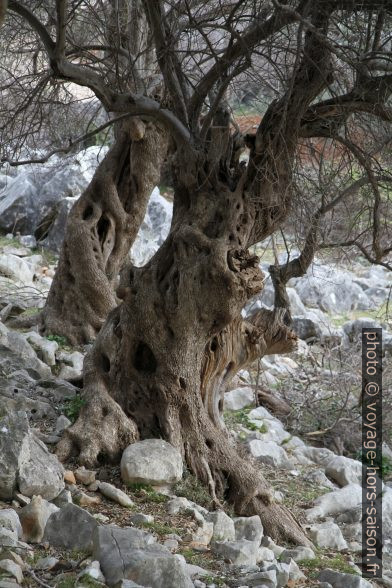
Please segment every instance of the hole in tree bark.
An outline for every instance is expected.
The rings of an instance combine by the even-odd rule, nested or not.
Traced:
[[[107,236],[110,224],[108,219],[107,219],[105,215],[102,215],[97,224],[97,229],[99,240],[102,246]]]
[[[93,211],[93,207],[88,205],[84,211],[83,216],[82,215],[83,220],[87,220],[92,217]]]
[[[102,364],[102,368],[104,372],[109,373],[111,365],[111,363],[107,355],[103,354],[102,353],[101,360]]]
[[[214,444],[213,440],[209,439],[207,439],[206,438],[205,443],[208,449],[213,449],[214,445]]]
[[[157,366],[157,362],[155,357],[152,351],[149,346],[145,343],[141,341],[138,345],[135,354],[133,364],[136,370],[139,371],[149,373],[155,373]]]
[[[184,390],[186,390],[186,383],[184,378],[180,377],[179,379],[180,387]]]
[[[211,351],[214,352],[217,350],[218,344],[217,339],[218,338],[214,337],[211,342],[210,347]]]

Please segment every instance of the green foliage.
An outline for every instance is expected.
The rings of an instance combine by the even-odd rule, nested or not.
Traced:
[[[173,527],[165,523],[155,522],[147,522],[141,523],[141,526],[154,532],[161,536],[163,536],[171,534],[175,534],[180,535],[182,531],[182,529],[178,527]]]
[[[319,552],[314,559],[309,559],[301,561],[300,566],[307,574],[311,578],[316,577],[319,571],[328,568],[335,570],[342,573],[346,573],[354,575],[358,575],[357,571],[349,564],[342,554],[337,554],[332,557],[326,554]]]
[[[53,341],[57,343],[58,345],[62,347],[67,346],[68,342],[66,337],[54,334],[50,334],[45,337],[50,341]]]
[[[103,584],[102,583],[95,580],[90,576],[87,574],[83,574],[78,580],[78,586],[80,586],[84,588],[102,588]]]
[[[149,485],[141,483],[128,483],[127,485],[130,490],[134,493],[137,498],[143,502],[164,503],[169,500],[168,496],[160,493],[155,490]]]
[[[79,395],[75,395],[73,398],[66,399],[62,407],[62,410],[66,417],[74,423],[77,419],[79,415],[81,409],[85,404],[85,399]]]
[[[204,568],[206,565],[206,559],[204,555],[202,553],[198,552],[191,548],[187,547],[184,548],[179,550],[179,553],[184,556],[187,562],[193,565],[197,565]]]
[[[209,585],[222,586],[227,586],[226,582],[224,578],[216,577],[217,576],[206,575],[208,576],[203,576],[203,580],[205,584]]]
[[[4,236],[0,235],[0,248],[7,246],[10,246],[18,248],[22,248],[23,247],[21,243],[17,239],[13,238],[9,239]]]
[[[249,420],[248,416],[250,412],[254,408],[245,408],[237,411],[229,411],[224,413],[224,419],[226,424],[228,428],[235,428],[236,425],[241,425],[248,429],[252,431],[256,431],[260,433],[264,433],[268,432],[268,426],[264,423],[260,426],[258,426]]]
[[[186,472],[183,477],[181,481],[177,483],[174,489],[174,493],[178,496],[184,497],[199,505],[209,508],[211,505],[211,497],[207,489],[194,475],[189,472]]]
[[[74,588],[77,578],[76,574],[70,574],[65,577],[60,578],[60,580],[56,582],[55,586],[57,587],[55,588]]]

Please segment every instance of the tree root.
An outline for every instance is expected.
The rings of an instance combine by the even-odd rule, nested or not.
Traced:
[[[86,401],[75,424],[65,430],[62,438],[58,444],[56,454],[62,462],[77,454],[79,462],[87,467],[92,467],[98,463],[103,456],[113,462],[118,461],[125,447],[139,439],[138,430],[134,422],[127,417],[119,405],[105,392],[96,393],[94,397]]]
[[[24,328],[30,328],[39,324],[41,320],[42,312],[37,313],[29,316],[25,316],[21,315],[4,321],[7,327],[15,329]]]

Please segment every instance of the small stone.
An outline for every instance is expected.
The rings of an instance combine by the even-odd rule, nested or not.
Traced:
[[[105,583],[105,578],[102,573],[100,566],[99,561],[93,561],[79,574],[78,579],[82,581],[84,577],[85,578],[91,579],[97,582]]]
[[[352,483],[361,484],[362,478],[362,462],[342,456],[335,456],[328,463],[325,469],[325,474],[341,486],[345,486]]]
[[[240,387],[229,391],[225,393],[224,398],[224,410],[231,411],[236,411],[240,410],[244,408],[255,404],[255,396],[254,392],[251,387],[247,386],[248,387]]]
[[[241,578],[245,585],[250,587],[277,588],[277,576],[275,570],[266,570],[264,571],[258,571],[254,573],[248,574]]]
[[[34,496],[30,503],[20,511],[19,516],[23,530],[23,536],[24,540],[30,543],[40,543],[42,540],[47,522],[49,518],[53,513],[59,511],[58,507],[42,498],[41,496]]]
[[[285,551],[285,548],[274,543],[274,542],[271,538],[267,536],[263,536],[262,540],[261,541],[261,546],[269,548],[274,554],[276,558],[280,558],[281,554]]]
[[[258,550],[257,559],[257,563],[267,561],[265,562],[270,562],[275,560],[275,556],[274,552],[266,547],[259,547]]]
[[[77,481],[82,483],[86,485],[92,484],[95,480],[96,476],[96,471],[88,470],[86,470],[84,466],[83,466],[75,470],[74,474]]]
[[[312,541],[314,541],[318,547],[335,549],[339,551],[347,549],[347,544],[338,525],[328,520],[327,522],[316,524],[310,527],[309,531],[309,535]]]
[[[0,552],[0,560],[7,559],[12,561],[16,564],[20,566],[23,570],[25,566],[25,564],[23,560],[19,554],[9,549],[6,549]]]
[[[212,550],[214,553],[230,563],[237,565],[255,565],[257,560],[258,546],[256,542],[243,539],[237,541],[215,542],[212,546]]]
[[[13,576],[20,585],[23,581],[23,573],[21,567],[13,561],[5,559],[0,561],[0,573],[4,572],[8,575]]]
[[[103,524],[109,522],[110,518],[107,516],[101,513],[94,513],[93,516],[96,521]]]
[[[79,491],[80,492],[76,492],[73,496],[74,502],[78,505],[82,507],[87,506],[91,506],[96,505],[101,503],[101,498],[98,496],[90,496],[83,492]]]
[[[1,526],[0,527],[0,547],[16,547],[18,544],[18,536],[17,532],[14,531]]]
[[[21,588],[20,585],[13,580],[9,579],[10,580],[0,580],[0,588]]]
[[[21,538],[23,533],[22,527],[18,515],[15,510],[11,509],[2,509],[0,512],[0,526],[15,533],[17,538]]]
[[[22,494],[17,492],[16,494],[15,492],[15,497],[16,499],[22,507],[25,506],[31,502],[31,498],[27,497]]]
[[[286,586],[289,580],[290,572],[290,565],[285,563],[276,562],[268,566],[268,570],[276,570],[276,575],[277,587],[282,587]]]
[[[55,426],[55,433],[58,435],[62,434],[65,429],[69,428],[72,424],[72,423],[65,415],[61,415],[57,418]]]
[[[24,246],[32,249],[36,247],[37,243],[36,238],[32,235],[21,235],[19,238],[19,242]]]
[[[127,494],[114,486],[106,482],[99,482],[98,487],[100,492],[107,498],[125,507],[130,507],[134,504]]]
[[[70,491],[66,489],[64,489],[59,495],[59,496],[55,498],[52,502],[58,507],[60,508],[66,505],[67,504],[72,503],[72,496]]]
[[[94,481],[93,483],[88,485],[88,487],[87,487],[90,492],[97,492],[99,488],[99,483],[98,481]]]
[[[36,562],[35,567],[35,569],[48,571],[53,569],[59,562],[59,561],[60,560],[55,557],[49,556],[47,557],[41,558]]]
[[[148,439],[131,444],[125,450],[122,456],[121,463],[121,474],[123,481],[127,484],[140,483],[149,484],[155,487],[167,487],[181,480],[183,471],[183,464],[180,452],[164,440],[154,439]]]
[[[207,521],[212,522],[214,526],[213,530],[212,541],[235,541],[235,530],[234,521],[223,511],[210,512],[206,517]]]
[[[294,581],[292,582],[306,581],[306,577],[300,569],[297,564],[292,558],[288,563],[289,563],[289,580]]]
[[[255,515],[250,517],[239,517],[234,519],[235,530],[235,534],[236,540],[246,539],[249,541],[255,541],[259,546],[263,535],[263,527],[259,515]]]
[[[293,468],[293,464],[290,460],[284,448],[273,441],[264,441],[256,439],[249,441],[248,448],[252,456],[261,462],[272,466],[292,470]]]
[[[306,560],[310,560],[315,558],[315,554],[313,550],[309,547],[303,546],[299,546],[291,549],[285,549],[282,553],[279,558],[281,562],[288,563],[292,558],[296,562],[300,562]]]
[[[179,544],[177,540],[173,539],[166,539],[163,543],[163,545],[169,549],[170,551],[174,551],[178,549]]]
[[[130,516],[129,519],[133,524],[137,524],[152,523],[154,522],[154,517],[151,515],[147,515],[143,513],[135,513]]]

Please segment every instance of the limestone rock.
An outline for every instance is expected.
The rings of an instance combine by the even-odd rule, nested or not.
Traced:
[[[356,484],[349,484],[343,488],[326,494],[317,498],[314,502],[314,507],[307,511],[306,516],[307,520],[311,522],[323,517],[336,515],[360,505],[362,501],[362,489],[360,485]]]
[[[255,399],[254,392],[251,387],[247,386],[248,387],[240,387],[229,391],[225,393],[224,398],[224,410],[231,411],[235,411],[240,410],[245,407],[254,405]]]
[[[111,500],[125,507],[129,507],[134,504],[133,502],[126,493],[117,488],[111,484],[104,482],[99,482],[98,487],[99,491],[106,497]]]
[[[56,456],[50,453],[44,444],[31,432],[25,412],[17,412],[0,419],[0,453],[2,457],[0,464],[0,499],[11,499],[18,485],[20,492],[27,497],[31,497],[35,495],[40,495],[45,499],[50,500],[58,496],[64,487],[63,468]]]
[[[259,546],[263,535],[263,527],[259,515],[255,515],[250,517],[238,517],[234,519],[235,531],[235,536],[236,540],[247,539],[245,540],[256,542]]]
[[[7,509],[0,509],[0,527],[7,529],[15,533],[17,538],[22,538],[23,532],[19,517],[17,513],[14,509],[9,508]]]
[[[276,467],[291,469],[293,468],[293,462],[289,458],[284,448],[272,441],[263,441],[255,439],[248,442],[248,447],[251,455],[261,462]]]
[[[122,456],[121,463],[121,475],[123,480],[126,484],[139,483],[149,484],[156,487],[167,487],[177,482],[182,478],[183,468],[182,457],[178,450],[165,441],[157,439],[148,439],[129,445],[125,450]]]
[[[300,561],[315,559],[315,554],[313,550],[309,547],[303,546],[299,546],[291,549],[285,549],[280,556],[279,560],[285,563],[289,563],[290,559],[292,559],[296,562],[302,562]]]
[[[96,477],[96,472],[92,470],[88,470],[83,466],[82,466],[75,470],[74,474],[77,481],[83,483],[84,485],[88,485],[94,482]]]
[[[372,588],[372,584],[365,579],[357,575],[351,574],[347,574],[339,572],[329,569],[325,569],[318,574],[318,580],[321,582],[327,582],[331,584],[335,588]]]
[[[85,550],[91,552],[93,544],[93,532],[99,525],[92,515],[85,510],[73,504],[67,504],[58,511],[51,515],[47,522],[44,536],[44,540],[54,547],[60,549],[71,549]]]
[[[345,486],[352,483],[357,484],[361,484],[362,476],[362,462],[342,456],[336,456],[330,461],[328,463],[325,470],[326,475],[336,482],[341,486]]]
[[[215,511],[217,512],[212,512],[207,515],[207,521],[212,522],[214,526],[213,530],[212,541],[235,541],[235,530],[234,521],[223,511]]]
[[[23,573],[21,567],[13,561],[8,559],[3,559],[5,560],[0,560],[0,574],[5,574],[14,578],[20,585],[23,581]]]
[[[215,554],[235,565],[255,565],[257,560],[258,552],[258,544],[254,541],[249,541],[245,539],[222,542],[214,542],[212,549]]]
[[[94,534],[94,546],[93,555],[99,562],[107,584],[112,587],[124,580],[132,580],[138,584],[155,588],[193,588],[193,585],[183,563],[169,552],[165,547],[156,543],[152,535],[138,529],[128,528],[120,528],[113,525],[97,528]]]
[[[59,510],[57,506],[45,500],[40,496],[34,496],[30,503],[19,512],[19,516],[23,530],[23,536],[24,540],[30,543],[40,543],[43,537],[47,521],[51,515]]]
[[[330,548],[339,551],[345,550],[348,547],[346,542],[339,527],[331,521],[327,521],[319,524],[312,525],[309,530],[309,535],[312,541],[318,546],[324,548]]]

